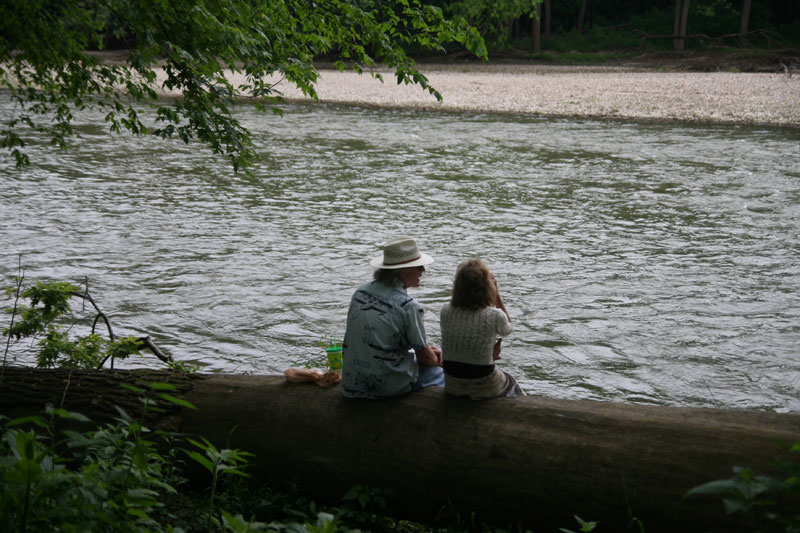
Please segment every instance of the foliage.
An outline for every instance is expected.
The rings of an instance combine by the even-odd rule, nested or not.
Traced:
[[[15,286],[6,290],[6,294],[14,298],[13,306],[8,310],[11,315],[10,325],[2,330],[7,339],[3,365],[6,361],[12,339],[30,338],[38,343],[37,366],[43,368],[61,367],[86,369],[101,368],[110,358],[112,367],[115,359],[125,359],[131,355],[138,354],[144,346],[172,369],[191,372],[193,367],[184,363],[177,363],[158,349],[149,337],[119,336],[115,335],[109,319],[96,303],[89,292],[87,279],[82,290],[70,283],[61,281],[39,282],[23,291],[24,274],[15,278]],[[94,310],[94,318],[90,326],[73,315],[70,301],[73,297],[83,300],[83,311],[88,302]],[[105,324],[108,336],[107,340],[96,333],[97,324],[101,321]],[[73,340],[69,335],[77,329],[86,332]],[[29,305],[20,304],[20,299],[29,301]]]
[[[187,450],[186,453],[209,472],[211,476],[211,485],[207,515],[207,528],[213,522],[218,528],[220,524],[214,516],[214,500],[221,475],[229,475],[248,476],[241,468],[247,463],[250,453],[232,449],[224,449],[220,450],[205,438],[201,438],[202,442],[192,439],[187,440],[203,453],[193,450]]]
[[[590,2],[582,32],[578,31],[577,21],[581,0],[550,2],[550,38],[542,41],[543,50],[563,52],[656,51],[673,50],[674,2],[642,2],[618,1]],[[479,28],[492,48],[490,55],[499,55],[505,51],[530,50],[534,9],[524,9],[525,2],[519,1],[516,9],[512,0],[497,3],[484,0],[456,0],[440,2],[448,15],[455,17],[462,16]],[[735,0],[692,0],[689,20],[690,45],[693,49],[724,45],[739,47],[738,37],[742,3]],[[800,11],[789,2],[778,0],[755,0],[750,15],[748,45],[769,48],[788,48],[800,46],[798,17]]]
[[[322,340],[318,341],[318,344],[327,350],[329,348],[342,348],[342,342],[334,335],[330,336],[331,341]]]
[[[479,30],[485,39],[496,45],[501,46],[507,44],[510,38],[509,27],[510,22],[521,17],[532,17],[542,0],[458,0],[454,2],[449,2],[446,8],[448,15],[465,19]]]
[[[346,533],[358,533],[360,530],[339,526],[339,517],[326,512],[320,512],[316,518],[316,522],[306,522],[302,524],[294,523],[285,527],[286,533],[333,533],[337,532]]]
[[[635,50],[641,46],[642,42],[640,37],[633,32],[611,31],[605,28],[595,26],[588,29],[583,33],[573,30],[553,36],[547,44],[548,50],[559,52],[570,52],[579,50],[583,52],[599,52],[611,50]]]
[[[734,475],[730,479],[712,481],[694,488],[687,492],[686,497],[693,497],[705,495],[720,497],[727,514],[741,515],[752,523],[753,531],[781,531],[785,533],[797,533],[800,529],[800,463],[786,462],[780,465],[785,473],[785,478],[779,479],[763,475],[757,475],[752,469],[738,466],[733,468]],[[800,441],[791,447],[791,453],[800,453]]]
[[[578,516],[574,515],[575,520],[577,521],[580,527],[577,532],[569,529],[564,528],[560,528],[560,531],[564,533],[588,533],[594,531],[598,524],[598,522],[592,521],[586,521],[582,519]]]
[[[465,515],[453,505],[451,500],[448,499],[445,505],[440,508],[435,521],[436,523],[446,527],[446,532],[460,532],[465,531],[477,533],[493,533],[497,528],[479,519],[478,515],[473,511]],[[509,526],[509,531],[513,530]]]
[[[90,369],[100,367],[108,358],[117,359],[124,359],[134,354],[139,354],[143,343],[133,336],[115,337],[109,327],[110,338],[106,340],[95,332],[95,326],[100,317],[104,315],[99,311],[89,332],[73,340],[68,333],[73,329],[73,324],[64,324],[65,320],[72,317],[71,299],[75,297],[92,300],[88,292],[88,286],[82,293],[79,287],[68,282],[58,281],[45,282],[37,281],[35,285],[23,290],[19,296],[28,301],[28,305],[15,304],[11,312],[20,316],[18,321],[13,320],[10,326],[3,329],[3,334],[18,340],[22,338],[38,338],[39,351],[37,355],[37,366],[44,368],[60,367]],[[9,295],[18,291],[22,288],[18,285],[6,291]]]
[[[78,413],[48,406],[44,414],[6,421],[0,431],[0,532],[59,531],[71,532],[84,531],[132,532],[157,531],[229,531],[344,532],[355,531],[342,524],[338,516],[319,510],[312,503],[306,512],[296,507],[307,505],[305,500],[288,492],[268,496],[273,504],[270,515],[279,518],[289,512],[296,519],[285,522],[260,522],[217,506],[214,500],[219,476],[227,474],[243,476],[250,454],[239,450],[219,449],[205,439],[186,439],[195,449],[178,448],[175,443],[184,440],[178,435],[151,431],[142,424],[147,412],[155,408],[154,397],[169,400],[173,397],[165,392],[175,388],[165,383],[151,383],[149,388],[125,387],[140,394],[144,408],[138,421],[119,408],[115,422],[91,431],[58,430],[57,422],[90,423],[89,419]],[[171,510],[180,507],[182,495],[177,491],[187,483],[177,451],[181,450],[212,474],[211,494],[202,524],[198,519],[199,515],[181,517]],[[254,505],[253,491],[249,490],[240,497],[252,509]],[[186,406],[187,402],[174,398],[176,404]]]
[[[391,502],[397,495],[393,490],[364,484],[358,484],[347,491],[343,497],[340,512],[341,517],[361,528],[372,530],[375,523],[383,517],[392,515]]]
[[[110,130],[203,142],[216,154],[225,154],[236,170],[247,167],[257,158],[249,133],[233,115],[233,104],[244,96],[260,109],[267,109],[281,97],[277,82],[284,80],[314,98],[318,73],[313,63],[316,56],[331,55],[341,70],[349,67],[361,72],[382,63],[393,69],[398,83],[414,83],[442,99],[405,50],[411,46],[436,52],[446,43],[456,41],[485,59],[484,43],[477,31],[463,22],[446,21],[440,9],[412,0],[315,1],[179,0],[110,0],[101,4],[79,0],[10,0],[0,4],[0,87],[8,90],[16,106],[12,115],[3,118],[0,146],[11,152],[19,167],[31,163],[24,150],[29,129],[45,133],[56,147],[66,149],[75,112],[92,107],[104,110]],[[102,62],[87,50],[102,50],[108,40],[122,41],[132,49],[122,63]],[[176,99],[164,99],[163,92],[181,95]]]
[[[13,420],[5,424],[0,439],[0,482],[2,519],[0,531],[145,531],[158,529],[152,514],[164,511],[163,495],[175,494],[177,486],[183,482],[168,465],[169,457],[159,453],[156,442],[145,437],[150,431],[120,408],[115,423],[84,433],[72,430],[56,431],[56,421],[61,420],[85,423],[90,421],[83,415],[48,406],[44,416],[39,415]],[[36,427],[47,435],[37,433]],[[33,429],[21,429],[30,425]]]

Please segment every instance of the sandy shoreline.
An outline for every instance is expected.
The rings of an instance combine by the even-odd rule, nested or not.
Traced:
[[[441,103],[417,86],[398,85],[391,71],[381,70],[383,84],[369,75],[321,68],[317,89],[320,102],[340,104],[462,112],[523,114],[556,117],[573,117],[736,124],[774,125],[800,127],[800,75],[790,77],[782,73],[676,72],[661,72],[621,67],[562,67],[523,65],[424,65],[421,69],[445,99]],[[289,102],[310,102],[295,88],[284,82],[277,85]]]

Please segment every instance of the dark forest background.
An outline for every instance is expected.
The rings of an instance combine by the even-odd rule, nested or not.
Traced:
[[[533,10],[531,1],[515,0],[429,0],[433,4],[439,6],[451,17],[463,17],[478,28],[494,52],[513,50],[568,52],[681,50],[686,49],[698,50],[723,47],[772,49],[779,48],[797,48],[800,44],[800,2],[793,0],[543,0]]]
[[[592,63],[647,57],[655,61],[694,60],[698,69],[737,68],[744,70],[761,70],[785,63],[800,68],[800,0],[423,0],[423,3],[437,6],[451,19],[464,19],[479,30],[486,42],[491,60],[529,60],[571,64]],[[429,51],[415,51],[412,44],[409,53],[423,59],[475,60],[473,56],[456,43],[451,43],[443,53],[432,57]],[[110,50],[129,48],[133,44],[126,36],[124,28],[109,21],[110,32],[105,35],[105,49]],[[386,5],[388,0],[353,0],[361,7]]]

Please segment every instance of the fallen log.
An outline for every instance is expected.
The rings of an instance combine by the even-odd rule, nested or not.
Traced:
[[[48,401],[99,419],[113,404],[122,403],[133,409],[130,391],[118,388],[121,382],[165,381],[175,383],[181,396],[198,407],[197,411],[172,406],[167,413],[153,414],[152,426],[206,437],[217,446],[238,448],[256,454],[250,470],[257,480],[293,481],[320,503],[338,503],[347,490],[359,483],[395,490],[397,515],[428,520],[445,506],[499,525],[520,524],[541,532],[558,527],[575,527],[573,515],[603,523],[600,531],[627,531],[632,517],[640,519],[648,532],[747,531],[745,524],[725,516],[720,501],[682,500],[688,489],[712,480],[731,477],[733,466],[746,466],[764,474],[778,475],[775,459],[789,459],[788,445],[800,441],[800,415],[756,411],[662,407],[587,401],[569,401],[535,397],[474,401],[446,396],[441,389],[431,389],[386,401],[346,400],[338,387],[324,389],[311,384],[290,384],[281,376],[189,375],[170,372],[112,371],[74,372],[7,368],[0,394],[0,413],[15,416],[39,409]]]

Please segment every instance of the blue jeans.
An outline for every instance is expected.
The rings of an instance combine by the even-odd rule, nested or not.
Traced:
[[[419,365],[419,369],[418,382],[411,384],[411,391],[415,391],[430,386],[437,386],[444,387],[444,373],[442,367],[436,366],[431,366]]]

